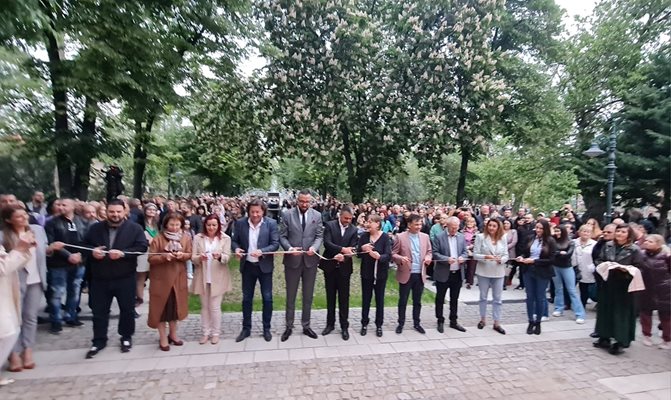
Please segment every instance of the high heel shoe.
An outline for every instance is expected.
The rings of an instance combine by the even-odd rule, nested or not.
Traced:
[[[166,352],[170,350],[170,346],[169,345],[165,346],[162,346],[159,341],[159,346],[160,350]]]
[[[168,340],[169,344],[171,344],[177,346],[181,346],[185,343],[181,340],[176,340],[168,336]]]

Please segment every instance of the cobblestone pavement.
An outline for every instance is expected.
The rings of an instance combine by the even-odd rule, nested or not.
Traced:
[[[21,380],[0,390],[2,399],[121,399],[125,398],[166,399],[226,398],[231,399],[352,399],[361,398],[384,399],[461,399],[504,398],[527,399],[617,399],[626,397],[599,383],[600,380],[623,376],[664,372],[670,369],[668,354],[655,349],[633,346],[623,355],[616,357],[593,348],[589,339],[572,339],[460,348],[412,351],[273,362],[255,362],[238,365],[225,365],[144,371],[33,380]]]

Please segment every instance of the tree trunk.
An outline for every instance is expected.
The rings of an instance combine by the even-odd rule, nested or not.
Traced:
[[[365,195],[367,179],[361,172],[361,159],[357,155],[357,166],[352,158],[352,148],[350,140],[350,133],[348,128],[344,123],[342,130],[343,149],[347,173],[347,179],[353,204],[358,204],[362,202]]]
[[[461,161],[456,196],[456,206],[461,206],[465,198],[465,187],[467,175],[468,165],[470,154],[468,150],[467,151],[462,144],[461,149]]]
[[[54,32],[56,26],[55,22],[56,18],[48,0],[40,0],[40,6],[50,21],[50,28],[44,30],[45,42],[48,58],[48,67],[51,81],[52,91],[52,101],[54,106],[55,154],[60,192],[61,196],[71,196],[73,187],[72,170],[72,164],[69,155],[69,151],[68,147],[72,138],[70,134],[68,120],[67,89],[64,79],[64,75],[63,66],[61,58],[61,50]]]
[[[95,143],[96,125],[98,105],[96,100],[92,99],[91,97],[87,97],[84,113],[84,117],[82,125],[82,130],[80,148],[81,149],[75,162],[75,171],[73,189],[73,195],[79,199],[84,201],[88,199],[88,194],[91,168],[93,156],[95,152]]]
[[[143,197],[144,191],[144,177],[147,161],[147,148],[150,143],[151,139],[150,135],[154,120],[155,115],[150,115],[144,128],[141,121],[136,121],[135,126],[135,136],[134,140],[135,144],[134,150],[133,173],[133,197],[140,199]]]

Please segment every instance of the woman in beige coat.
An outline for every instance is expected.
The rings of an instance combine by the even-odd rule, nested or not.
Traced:
[[[220,218],[216,215],[209,215],[204,222],[204,232],[197,235],[194,239],[192,261],[194,265],[194,277],[191,288],[191,292],[200,296],[201,304],[201,318],[202,336],[199,343],[204,345],[209,339],[213,345],[218,343],[221,329],[221,304],[225,293],[231,291],[232,287],[230,274],[228,266],[229,256],[231,249],[231,238],[222,232]]]
[[[157,235],[151,242],[149,253],[150,274],[151,276],[149,292],[150,298],[148,319],[147,323],[149,327],[158,329],[159,335],[159,348],[164,351],[170,351],[169,344],[179,346],[183,345],[183,341],[177,338],[177,321],[185,319],[188,315],[188,291],[186,271],[186,262],[191,256],[191,240],[189,235],[183,234],[184,220],[183,215],[173,212],[166,215],[163,221],[161,234]],[[170,332],[166,335],[166,322]]]
[[[21,300],[18,271],[20,268],[24,268],[31,256],[30,249],[35,243],[35,239],[32,233],[29,232],[18,238],[12,251],[6,253],[3,247],[0,246],[0,360],[5,360],[11,352],[19,336],[21,325]],[[13,382],[12,379],[0,378],[0,387]]]

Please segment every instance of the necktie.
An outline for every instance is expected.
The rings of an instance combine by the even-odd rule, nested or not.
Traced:
[[[303,212],[301,215],[301,221],[302,229],[305,230],[306,224],[305,219],[305,215]]]

